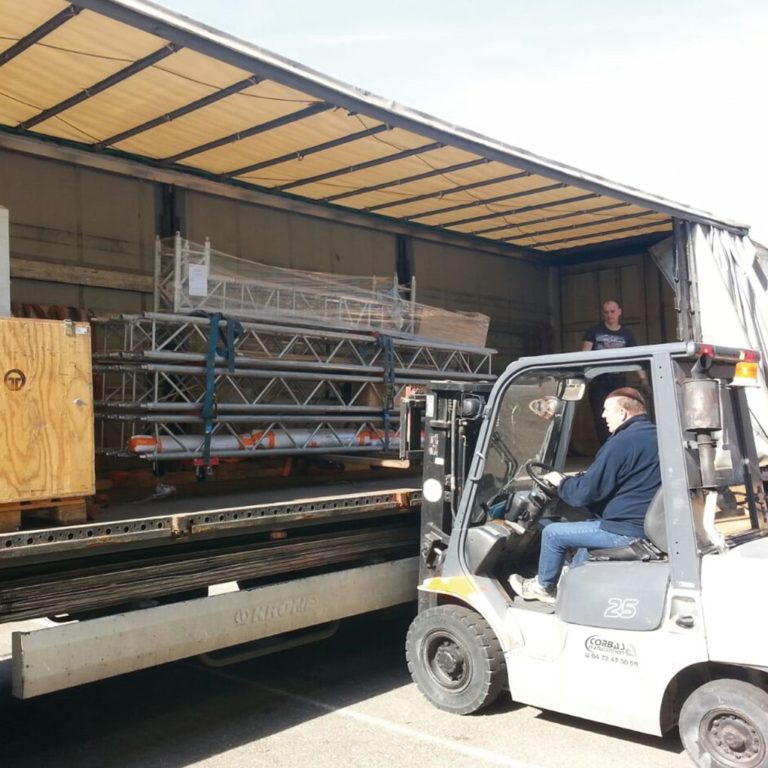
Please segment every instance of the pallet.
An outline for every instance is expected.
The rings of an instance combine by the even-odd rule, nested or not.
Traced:
[[[0,504],[0,533],[12,532],[20,529],[23,521],[37,524],[42,523],[50,525],[72,525],[83,524],[87,522],[86,497],[74,497],[72,498],[53,498],[28,501],[19,501]]]
[[[724,535],[733,535],[751,530],[751,521],[749,515],[743,514],[734,516],[722,517],[716,517],[715,522],[715,526],[718,531]]]

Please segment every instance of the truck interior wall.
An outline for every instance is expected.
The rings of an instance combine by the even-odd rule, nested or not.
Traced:
[[[414,253],[413,257],[419,301],[448,309],[484,313],[491,318],[487,345],[498,352],[493,362],[494,373],[499,373],[513,360],[521,356],[553,351],[552,318],[548,300],[549,280],[549,269],[547,265],[422,240],[414,239]]]
[[[11,287],[11,297],[14,304],[35,305],[44,309],[54,307],[83,309],[83,317],[113,315],[117,313],[132,314],[152,309],[152,296],[142,292],[118,290],[100,287],[76,285],[50,281],[14,278]]]
[[[244,259],[287,268],[319,271],[339,274],[393,276],[396,269],[396,235],[277,210],[189,191],[183,195],[183,235],[193,241],[202,242],[209,236],[212,248]]]
[[[143,292],[73,284],[57,280],[13,278],[14,261],[34,261],[44,271],[43,264],[97,270],[108,284],[112,273],[116,283],[122,274],[150,276],[154,270],[153,244],[156,225],[155,187],[151,183],[61,162],[0,151],[0,201],[9,209],[11,266],[12,273],[11,298],[14,303],[72,306],[95,311],[140,311],[151,308],[151,295]]]

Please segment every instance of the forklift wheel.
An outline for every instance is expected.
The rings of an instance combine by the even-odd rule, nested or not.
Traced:
[[[692,760],[700,768],[729,768],[737,766],[744,768],[768,768],[768,692],[750,683],[732,679],[719,679],[702,685],[689,696],[682,707],[679,720],[679,729],[682,742]]]
[[[467,714],[477,711],[495,700],[505,683],[506,671],[503,654],[498,639],[484,618],[474,611],[463,606],[445,605],[428,609],[416,617],[411,624],[406,641],[406,657],[411,676],[424,696],[439,708],[457,714]]]

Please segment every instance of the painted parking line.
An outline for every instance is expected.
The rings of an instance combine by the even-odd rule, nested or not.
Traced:
[[[540,765],[513,759],[506,755],[480,748],[466,745],[377,717],[363,713],[349,707],[340,708],[322,701],[252,681],[215,669],[207,668],[207,672],[233,682],[287,699],[384,730],[389,732],[478,760],[490,765],[504,766],[508,768],[543,768]]]

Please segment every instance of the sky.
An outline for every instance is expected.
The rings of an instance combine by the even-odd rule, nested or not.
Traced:
[[[160,0],[160,5],[359,88],[519,148],[749,226],[753,239],[768,245],[768,22],[768,3],[763,0],[475,0],[393,0],[375,4],[357,0]]]

